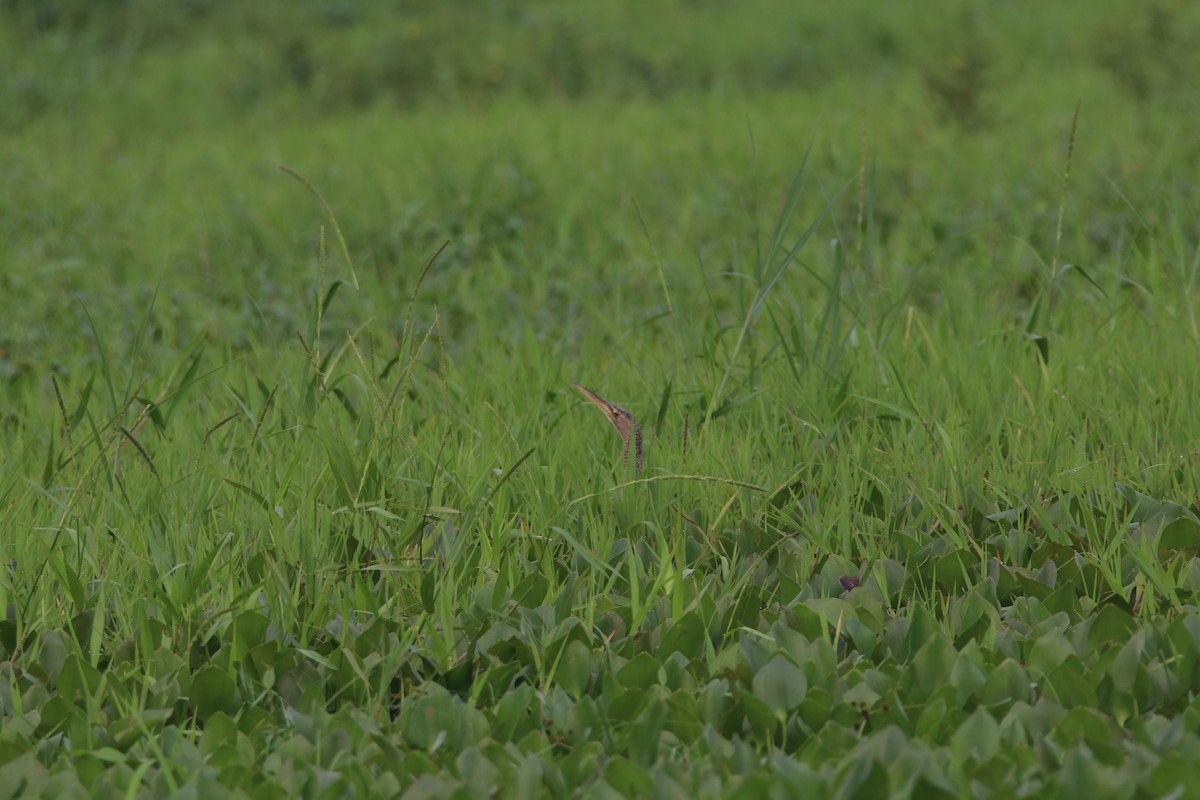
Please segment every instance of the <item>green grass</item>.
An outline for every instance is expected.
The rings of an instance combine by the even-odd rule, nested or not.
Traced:
[[[1187,3],[929,6],[929,18],[864,2],[817,12],[784,5],[491,4],[483,11],[429,4],[403,14],[371,4],[115,4],[0,4],[0,181],[0,564],[0,796],[684,796],[1191,797],[1200,747],[1200,502],[1198,487],[1200,240],[1194,91],[1200,17]],[[577,381],[633,411],[647,435],[646,471],[634,477],[611,426],[570,387]]]

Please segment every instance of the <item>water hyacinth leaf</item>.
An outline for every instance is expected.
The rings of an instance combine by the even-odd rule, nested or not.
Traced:
[[[1126,502],[1128,510],[1128,521],[1134,523],[1152,523],[1162,525],[1181,518],[1186,518],[1196,521],[1196,517],[1188,508],[1170,500],[1161,500],[1137,490],[1127,484],[1118,482],[1115,487],[1117,491]]]
[[[793,711],[803,702],[808,688],[808,681],[803,670],[784,655],[779,654],[755,674],[752,684],[754,695],[772,707],[786,713]]]
[[[461,752],[455,762],[457,771],[464,781],[469,792],[474,796],[485,796],[494,791],[500,783],[501,773],[495,764],[477,747],[471,746]]]
[[[1091,625],[1088,629],[1088,649],[1098,652],[1104,644],[1109,643],[1124,644],[1137,631],[1137,623],[1128,611],[1113,604],[1105,604],[1094,617]]]
[[[699,658],[705,650],[707,630],[699,615],[694,612],[689,612],[674,622],[664,635],[658,652],[665,656],[677,651],[689,659]]]
[[[219,711],[229,715],[237,713],[241,699],[240,694],[232,678],[225,670],[211,664],[203,667],[192,676],[189,694],[189,699],[199,718],[204,719]]]
[[[704,724],[700,721],[701,710],[699,702],[695,693],[681,690],[672,693],[667,699],[667,716],[663,728],[673,733],[681,742],[694,742],[700,738],[704,730]]]
[[[52,680],[56,679],[62,670],[67,658],[68,650],[65,637],[59,630],[46,630],[41,637],[41,648],[38,658],[38,663],[48,677]]]
[[[740,694],[738,699],[750,729],[756,739],[761,743],[773,741],[776,732],[782,724],[785,712],[780,708],[761,699],[754,694],[744,693]]]
[[[544,575],[535,572],[528,575],[521,581],[513,591],[513,598],[520,605],[527,608],[535,608],[541,605],[545,600],[549,587],[548,581]]]
[[[1079,596],[1075,587],[1067,583],[1062,585],[1044,597],[1042,601],[1045,609],[1052,614],[1066,614],[1071,620],[1077,620],[1081,618],[1079,607]]]
[[[443,798],[467,795],[466,788],[461,780],[455,779],[438,774],[425,774],[418,778],[405,789],[403,797],[413,800],[436,800]],[[335,792],[332,796],[338,796]]]
[[[628,758],[618,754],[612,758],[605,767],[604,774],[605,781],[622,797],[651,797],[655,796],[654,784],[648,770]]]
[[[1083,743],[1098,759],[1107,763],[1115,763],[1119,760],[1124,737],[1120,729],[1113,719],[1093,708],[1077,708],[1068,712],[1058,723],[1050,734],[1052,739],[1065,747]]]
[[[1043,674],[1048,674],[1056,668],[1066,659],[1075,655],[1075,649],[1060,631],[1050,630],[1036,637],[1033,641],[1028,658],[1028,665],[1031,669],[1039,671]]]
[[[629,688],[619,691],[608,703],[607,709],[610,718],[615,721],[623,723],[632,723],[640,716],[648,701],[648,693],[638,688]]]
[[[1046,674],[1045,683],[1045,694],[1054,699],[1065,709],[1080,707],[1095,707],[1098,703],[1097,694],[1083,674],[1082,665],[1073,655]]]
[[[1134,777],[1123,774],[1117,767],[1103,763],[1092,757],[1087,748],[1073,748],[1066,754],[1060,770],[1055,776],[1055,790],[1062,796],[1091,797],[1129,797],[1138,788]]]
[[[491,735],[500,742],[519,740],[539,724],[538,710],[534,708],[534,689],[528,684],[524,684],[503,695],[500,700],[493,708],[492,715],[494,722]]]
[[[601,762],[604,757],[605,750],[602,744],[596,741],[591,741],[586,744],[577,747],[558,764],[562,778],[562,785],[579,787],[592,785],[595,778],[602,770]],[[500,782],[499,786],[506,789],[510,784],[508,780]]]
[[[947,594],[952,595],[960,594],[966,590],[969,584],[968,569],[962,553],[955,552],[933,559],[932,578],[936,586]]]
[[[732,702],[732,698],[728,681],[724,679],[714,679],[705,684],[699,694],[700,715],[705,724],[713,728],[719,728],[723,721]]]
[[[1143,782],[1142,789],[1154,797],[1186,796],[1186,789],[1196,781],[1196,766],[1194,760],[1176,753],[1166,753]]]
[[[647,652],[642,652],[621,667],[617,673],[617,678],[620,684],[627,687],[635,687],[645,690],[658,683],[660,666],[658,661]]]
[[[1026,672],[1017,662],[1010,658],[1007,658],[990,672],[986,683],[978,694],[980,701],[989,706],[1006,705],[1016,702],[1029,702],[1031,695],[1031,683]]]
[[[850,761],[839,773],[836,783],[837,788],[834,796],[842,800],[875,800],[879,798],[891,796],[891,785],[887,769],[873,757],[863,756]]]
[[[749,586],[738,596],[737,600],[726,612],[721,622],[721,629],[727,631],[742,627],[757,628],[761,615],[761,610],[764,604],[759,590],[753,586]]]
[[[732,669],[741,674],[756,672],[768,663],[778,652],[778,646],[763,637],[746,635],[742,635],[735,646],[727,649],[717,657],[723,669]]]
[[[923,699],[929,696],[940,686],[947,682],[951,674],[958,655],[945,635],[939,632],[929,639],[912,660],[911,669],[911,678],[916,699]]]
[[[571,640],[564,650],[555,674],[557,683],[566,691],[577,698],[586,692],[592,680],[593,668],[597,656],[590,647],[578,640]]]
[[[1114,690],[1121,692],[1132,692],[1140,674],[1144,669],[1141,659],[1145,644],[1145,629],[1141,629],[1132,635],[1128,641],[1121,647],[1107,669],[1107,673],[1112,679]]]
[[[800,756],[804,762],[815,767],[842,761],[851,750],[861,741],[860,734],[853,728],[832,719],[801,747]]]
[[[951,619],[954,623],[955,645],[961,647],[971,640],[984,635],[988,631],[992,629],[997,613],[993,586],[990,581],[984,581],[971,589],[961,600],[953,601]],[[987,587],[986,592],[983,587]]]
[[[649,699],[628,730],[627,745],[634,760],[646,766],[653,764],[657,757],[662,734],[667,715],[667,706],[661,697],[654,696]]]
[[[931,738],[937,731],[941,730],[948,708],[946,700],[943,696],[937,696],[924,706],[916,720],[915,731],[917,735],[923,738]]]
[[[981,707],[976,710],[954,733],[951,740],[951,747],[960,763],[964,763],[970,760],[980,763],[988,762],[999,752],[1000,746],[999,725],[991,714]]]
[[[824,622],[822,613],[811,606],[812,600],[807,600],[792,606],[789,610],[791,617],[791,626],[794,631],[810,640],[814,640],[823,637],[827,628]]]
[[[206,719],[204,730],[200,737],[199,748],[202,753],[207,755],[213,753],[220,747],[235,739],[239,733],[237,725],[229,715],[219,711],[213,713]]]
[[[424,693],[402,703],[397,721],[406,741],[414,747],[430,752],[436,752],[444,748],[455,753],[467,746],[477,743],[487,729],[486,720],[479,711],[466,705],[458,698],[435,684]]]
[[[234,647],[240,652],[245,653],[263,643],[269,624],[268,619],[262,614],[248,610],[238,615],[232,627]]]
[[[775,773],[786,781],[788,794],[793,797],[806,797],[822,795],[827,792],[826,783],[812,767],[782,753],[777,752],[770,757],[770,764]]]
[[[1178,552],[1190,556],[1195,556],[1200,550],[1200,522],[1190,516],[1182,516],[1168,524],[1160,531],[1158,542],[1158,555],[1163,558],[1173,552]]]
[[[70,738],[75,738],[75,734],[81,729],[77,726],[82,723],[85,732],[87,721],[83,710],[74,703],[67,700],[61,695],[56,695],[40,707],[40,720],[39,729],[45,735],[62,734]]]
[[[902,663],[912,660],[920,649],[925,647],[933,637],[943,635],[941,624],[922,604],[914,608],[907,619],[909,625],[904,629],[904,641],[903,648],[898,655]]]
[[[72,701],[85,701],[95,697],[102,686],[103,678],[100,672],[76,653],[72,653],[67,656],[58,680],[58,695]]]
[[[871,658],[875,652],[880,640],[876,632],[856,619],[846,620],[843,626],[843,635],[852,643],[854,648],[864,656]]]
[[[963,652],[955,661],[948,678],[949,685],[955,690],[955,702],[960,707],[965,706],[968,699],[986,684],[986,675],[983,668]]]

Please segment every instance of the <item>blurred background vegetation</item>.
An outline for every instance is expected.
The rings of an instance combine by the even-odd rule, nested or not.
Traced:
[[[472,105],[511,95],[529,99],[600,97],[625,100],[718,90],[744,94],[779,89],[817,91],[846,80],[865,86],[916,74],[942,112],[964,125],[987,125],[990,93],[1008,91],[1057,71],[1099,68],[1133,101],[1197,102],[1189,77],[1200,72],[1200,30],[1194,5],[1183,0],[1063,2],[1048,8],[1027,2],[971,3],[936,1],[915,6],[855,1],[839,5],[755,0],[734,4],[705,0],[677,0],[648,4],[632,2],[470,1],[264,0],[250,4],[225,0],[3,0],[5,127],[10,130],[48,116],[140,103],[154,132],[261,113],[324,116],[376,106]],[[155,104],[192,106],[178,114],[152,114]]]
[[[1196,207],[1200,106],[1193,77],[1200,73],[1200,5],[1182,0],[1071,2],[790,3],[767,0],[744,2],[438,2],[150,0],[0,0],[0,218],[4,372],[18,375],[39,358],[55,359],[64,326],[88,328],[82,307],[119,325],[147,307],[161,287],[159,337],[175,344],[203,335],[234,347],[291,337],[315,279],[316,233],[322,217],[304,190],[277,169],[285,163],[310,178],[332,204],[369,290],[346,312],[359,319],[397,305],[432,252],[450,241],[423,293],[442,310],[450,349],[469,349],[482,325],[489,334],[561,336],[612,323],[588,319],[586,307],[603,298],[625,324],[662,313],[658,264],[680,292],[705,287],[705,274],[740,269],[778,213],[788,183],[811,141],[814,180],[796,213],[809,220],[832,198],[835,211],[820,232],[860,253],[867,278],[920,305],[936,304],[971,265],[971,284],[1025,307],[1053,250],[1072,108],[1082,106],[1072,197],[1089,197],[1085,210],[1068,198],[1063,254],[1101,274],[1129,277],[1128,254],[1166,239],[1184,255],[1199,238]],[[499,297],[526,313],[473,321],[463,304],[480,269],[500,270]]]

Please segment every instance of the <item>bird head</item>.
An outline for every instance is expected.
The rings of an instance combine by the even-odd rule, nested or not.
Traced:
[[[572,385],[593,404],[602,411],[613,426],[617,429],[623,440],[624,456],[627,464],[631,435],[633,439],[635,458],[635,475],[641,472],[642,464],[642,433],[640,427],[632,413],[620,406],[606,400],[580,384]]]

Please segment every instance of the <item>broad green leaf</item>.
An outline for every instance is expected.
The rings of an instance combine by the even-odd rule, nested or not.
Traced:
[[[1018,663],[1011,659],[1004,659],[988,676],[987,682],[978,694],[980,701],[989,706],[1004,705],[1017,701],[1028,702],[1031,698],[1031,683],[1026,672]]]
[[[950,595],[954,595],[964,591],[967,587],[969,578],[968,571],[963,555],[958,552],[952,552],[943,556],[935,557],[932,562],[932,578],[935,585],[944,592]]]
[[[660,741],[667,715],[667,706],[661,697],[651,696],[627,732],[626,743],[631,758],[646,766],[653,765],[658,756]]]
[[[555,676],[557,683],[573,696],[577,698],[586,692],[591,682],[594,666],[597,660],[597,655],[590,647],[578,640],[572,640],[566,647],[559,661]]]
[[[192,676],[189,697],[191,704],[196,710],[197,716],[203,720],[219,711],[229,715],[236,714],[241,700],[241,696],[229,674],[224,670],[212,665],[208,665],[203,667]]]
[[[887,770],[872,757],[861,757],[853,760],[840,770],[836,783],[836,789],[833,797],[837,800],[874,800],[891,796],[891,786]]]
[[[980,707],[955,731],[951,739],[951,747],[960,763],[964,763],[969,759],[979,763],[987,762],[997,754],[1000,748],[1000,732],[999,725],[989,712]]]
[[[406,742],[413,746],[435,754],[444,749],[455,752],[478,742],[487,730],[486,719],[475,709],[471,708],[436,684],[432,684],[401,704],[397,722]]]
[[[500,788],[501,773],[494,763],[477,747],[472,746],[465,749],[461,752],[455,762],[457,772],[473,796],[480,797],[490,795]]]
[[[75,722],[86,722],[83,710],[60,695],[55,695],[40,707],[40,723],[39,728],[43,736],[58,734],[71,738],[72,734],[71,724]]]
[[[755,674],[752,684],[754,694],[767,704],[785,713],[795,710],[803,701],[808,688],[807,679],[803,670],[780,653],[774,657],[769,663]]]
[[[694,742],[702,735],[704,726],[700,718],[700,706],[695,692],[675,691],[667,699],[667,712],[664,728],[672,733],[682,742]]]
[[[201,752],[206,755],[216,752],[217,748],[226,744],[231,740],[235,740],[239,732],[236,724],[231,717],[223,712],[213,712],[205,722],[205,726],[198,745]]]
[[[701,690],[699,694],[700,713],[704,723],[715,728],[719,728],[723,722],[732,701],[728,680],[722,679],[715,679],[708,682]]]
[[[1111,663],[1107,671],[1112,678],[1114,689],[1121,692],[1131,692],[1138,677],[1139,672],[1144,669],[1141,661],[1141,657],[1145,644],[1145,629],[1141,629],[1132,635],[1126,643],[1120,648],[1116,657]]]
[[[617,672],[617,678],[621,685],[628,687],[636,687],[645,690],[658,683],[659,671],[660,666],[658,661],[648,653],[643,651],[620,668]]]
[[[916,720],[915,731],[916,735],[926,739],[933,737],[942,727],[943,721],[946,715],[948,706],[944,696],[939,695],[924,706]]]
[[[680,652],[689,659],[695,659],[704,654],[706,647],[707,629],[698,615],[693,612],[689,612],[673,623],[664,635],[658,649],[659,655],[666,656],[674,652]]]
[[[671,653],[662,664],[660,670],[660,681],[665,688],[672,690],[695,687],[697,682],[689,669],[689,661],[679,650]]]
[[[747,721],[754,736],[760,745],[772,741],[776,732],[782,723],[785,712],[776,706],[769,703],[753,694],[743,692],[739,697],[739,701]]]
[[[858,733],[851,728],[831,720],[803,745],[800,756],[804,762],[818,769],[824,765],[840,763],[843,758],[860,740]]]
[[[937,688],[948,683],[957,657],[955,650],[944,634],[939,631],[930,637],[926,643],[913,658],[910,668],[912,687],[915,693],[914,699],[921,700],[932,694]]]
[[[493,709],[494,724],[491,730],[491,736],[501,742],[518,740],[540,724],[539,710],[533,706],[534,690],[530,685],[526,684],[514,689],[503,696]]]
[[[239,654],[244,654],[264,642],[269,623],[268,619],[262,614],[251,611],[239,613],[231,626],[234,646]]]
[[[79,701],[96,696],[101,687],[103,677],[99,672],[76,653],[72,652],[67,657],[59,676],[58,689],[60,696],[72,701]]]
[[[1046,675],[1045,681],[1046,693],[1066,709],[1083,706],[1095,707],[1098,702],[1096,693],[1089,682],[1085,679],[1081,662],[1072,654]]]
[[[1075,747],[1068,751],[1054,780],[1055,792],[1064,797],[1121,797],[1132,796],[1133,791],[1137,786],[1136,779],[1118,769],[1108,766],[1094,758],[1087,748]]]
[[[1142,782],[1142,789],[1152,797],[1170,797],[1175,796],[1188,797],[1189,788],[1194,787],[1197,779],[1195,760],[1175,753],[1165,753],[1163,757]]]
[[[517,586],[512,593],[513,598],[518,604],[527,608],[535,608],[543,604],[549,590],[549,583],[545,576],[538,572],[528,574]]]
[[[909,617],[909,626],[906,631],[903,649],[898,658],[902,663],[912,661],[919,650],[925,647],[936,636],[943,636],[941,624],[922,604],[914,604]]]
[[[965,653],[960,653],[955,661],[948,677],[949,685],[954,688],[956,704],[961,707],[965,706],[969,697],[975,694],[986,684],[987,676],[979,664]]]
[[[1112,604],[1106,604],[1100,608],[1088,630],[1088,650],[1097,651],[1106,643],[1113,642],[1123,645],[1137,629],[1137,624],[1127,611]]]
[[[59,675],[67,659],[68,651],[66,640],[62,633],[57,630],[45,630],[41,637],[41,649],[38,656],[38,662],[45,673],[52,681]]]
[[[1075,649],[1059,631],[1047,631],[1033,637],[1031,642],[1032,646],[1028,656],[1028,666],[1044,675],[1050,673],[1055,669],[1065,660],[1075,655]]]
[[[1052,614],[1066,614],[1073,620],[1080,619],[1078,587],[1062,580],[1061,585],[1042,599],[1045,608]],[[1054,563],[1047,560],[1047,564]],[[1057,575],[1055,581],[1059,583]]]
[[[1069,711],[1054,728],[1050,735],[1052,739],[1065,747],[1080,744],[1085,744],[1094,757],[1105,763],[1116,764],[1123,760],[1122,747],[1123,737],[1119,729],[1112,719],[1092,708],[1081,707]]]
[[[786,782],[789,795],[793,797],[807,797],[823,794],[826,790],[826,783],[812,767],[780,752],[776,752],[770,756],[769,763],[774,772]]]
[[[41,764],[32,749],[0,765],[0,788],[4,799],[24,797],[41,797],[45,795],[48,778],[46,767]]]
[[[558,765],[561,771],[564,786],[583,787],[593,783],[597,775],[601,774],[603,768],[602,764],[606,759],[606,748],[598,741],[593,740],[575,747]],[[504,789],[508,786],[503,784],[497,788]]]
[[[604,780],[623,797],[654,797],[654,785],[649,773],[645,768],[621,755],[615,755],[606,765],[603,772]]]

